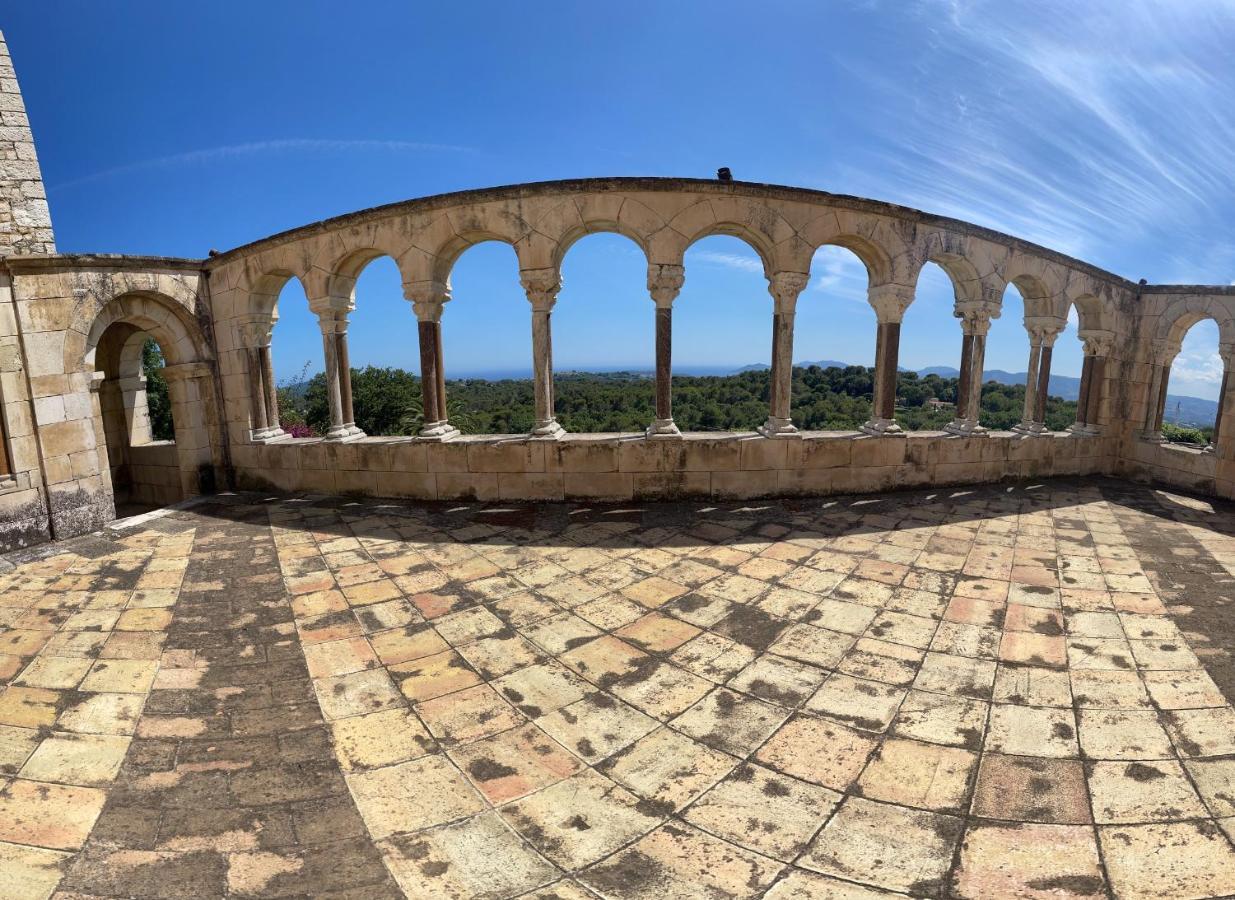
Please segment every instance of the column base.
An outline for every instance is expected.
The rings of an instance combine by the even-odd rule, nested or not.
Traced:
[[[671,439],[680,438],[681,434],[680,430],[672,418],[663,419],[657,418],[645,429],[645,437],[649,439]]]
[[[1206,453],[1213,454],[1217,452],[1216,447],[1212,444],[1208,444],[1201,448],[1201,452]]]
[[[900,425],[894,419],[872,418],[861,426],[861,431],[867,434],[875,436],[904,436],[904,432]]]
[[[1147,431],[1140,434],[1141,440],[1146,442],[1159,444],[1166,443],[1166,441],[1163,435],[1160,431]]]
[[[250,441],[254,443],[272,443],[290,439],[290,435],[281,428],[265,428],[267,429],[253,430],[250,433]]]
[[[442,442],[448,441],[460,436],[461,432],[446,420],[427,424],[416,435],[417,440]]]
[[[329,441],[338,441],[343,442],[357,440],[366,436],[364,432],[352,423],[347,424],[329,429],[324,438]]]
[[[1082,423],[1074,423],[1068,430],[1071,434],[1081,437],[1095,436],[1101,433],[1101,427],[1097,425]]]
[[[1044,423],[1022,421],[1011,428],[1013,432],[1028,436],[1039,436],[1050,433]]]
[[[757,428],[758,433],[768,439],[801,439],[801,434],[788,418],[769,416],[765,423]]]
[[[530,433],[531,437],[535,439],[554,440],[560,439],[566,432],[562,425],[555,419],[542,424],[536,425]]]
[[[974,421],[966,419],[955,419],[944,427],[945,431],[954,435],[970,437],[975,436],[989,436],[989,429],[981,425]]]

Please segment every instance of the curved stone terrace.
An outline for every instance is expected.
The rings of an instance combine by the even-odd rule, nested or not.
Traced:
[[[1093,478],[906,493],[742,504],[431,504],[316,496],[220,495],[116,524],[104,531],[7,557],[0,592],[0,892],[5,897],[723,898],[1034,897],[1198,898],[1235,894],[1235,638],[1230,627],[1235,507],[1116,480]]]

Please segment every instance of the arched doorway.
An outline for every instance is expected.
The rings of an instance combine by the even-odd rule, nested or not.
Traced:
[[[222,475],[222,441],[217,429],[218,420],[214,377],[207,346],[198,325],[176,301],[158,294],[127,294],[111,300],[96,317],[87,337],[81,366],[90,374],[96,451],[100,476],[110,488],[118,514],[122,515],[215,490]]]

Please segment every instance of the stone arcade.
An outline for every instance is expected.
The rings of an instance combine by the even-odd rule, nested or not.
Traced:
[[[1235,496],[1235,441],[1218,431],[1209,452],[1162,444],[1160,433],[1169,372],[1185,331],[1202,317],[1217,320],[1228,374],[1235,345],[1235,287],[1139,284],[1042,247],[959,221],[871,200],[787,187],[668,178],[587,179],[474,190],[392,204],[297,228],[203,260],[57,253],[31,134],[7,50],[0,42],[0,468],[0,549],[91,532],[114,518],[117,499],[164,503],[226,487],[350,493],[422,499],[630,500],[791,496],[986,482],[1000,479],[1106,473]],[[554,417],[552,319],[564,253],[579,236],[598,231],[618,232],[636,241],[648,258],[648,313],[656,321],[656,408],[645,434],[569,435]],[[687,276],[682,257],[693,241],[719,232],[745,240],[763,259],[773,322],[771,402],[766,420],[742,434],[681,434],[672,419],[672,305]],[[514,246],[529,307],[537,422],[529,435],[463,436],[448,422],[441,331],[447,327],[453,261],[470,245],[490,239]],[[869,272],[869,301],[877,314],[877,373],[872,417],[859,433],[802,433],[794,427],[790,385],[795,307],[817,247],[843,245],[860,257]],[[366,437],[353,422],[347,332],[357,275],[381,254],[396,261],[419,333],[426,427],[417,438]],[[954,282],[962,367],[957,417],[945,432],[905,434],[895,420],[895,376],[901,323],[925,263],[939,264]],[[292,439],[280,429],[269,347],[280,288],[291,277],[302,281],[322,331],[332,427],[322,439]],[[1011,433],[989,433],[977,423],[986,333],[1010,282],[1024,295],[1031,349],[1023,420]],[[1048,433],[1043,417],[1053,346],[1074,307],[1085,352],[1078,420],[1068,433]],[[175,442],[150,440],[139,348],[149,334],[165,352],[175,424]]]

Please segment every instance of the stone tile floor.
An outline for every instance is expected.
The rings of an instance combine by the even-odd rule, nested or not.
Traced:
[[[888,896],[1185,898],[1235,895],[1235,577],[1235,510],[1120,481],[1087,480],[746,506],[423,506],[317,498],[220,497],[119,529],[12,556],[0,580],[0,898],[201,897],[863,898]]]

